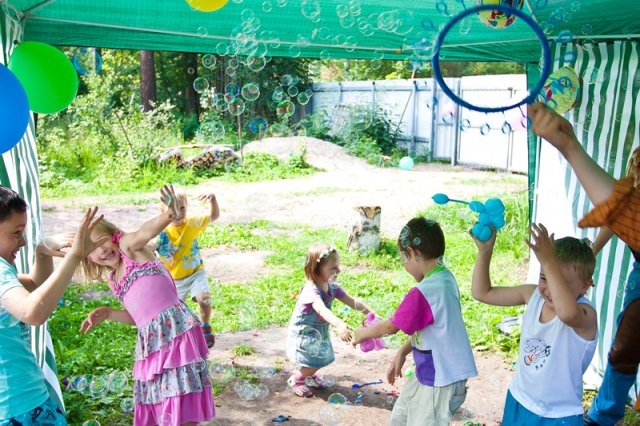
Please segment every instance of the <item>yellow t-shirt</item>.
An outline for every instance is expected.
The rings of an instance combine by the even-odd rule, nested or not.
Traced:
[[[203,264],[197,239],[198,234],[204,230],[210,222],[210,216],[197,216],[195,217],[187,217],[183,223],[179,226],[168,225],[158,236],[156,240],[156,250],[158,257],[163,263],[174,279],[183,279],[193,274],[198,270],[203,268]]]

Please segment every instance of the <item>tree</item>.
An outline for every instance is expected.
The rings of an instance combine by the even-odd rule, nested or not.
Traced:
[[[147,112],[152,110],[157,102],[157,91],[155,69],[154,55],[153,51],[143,50],[140,53],[140,88],[143,112]]]

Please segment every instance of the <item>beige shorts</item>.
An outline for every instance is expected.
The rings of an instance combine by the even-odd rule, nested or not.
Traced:
[[[463,403],[466,397],[466,379],[443,387],[433,387],[420,384],[414,374],[408,380],[393,408],[390,420],[390,426],[448,426],[453,416]]]
[[[209,283],[204,269],[200,269],[191,275],[181,279],[175,280],[175,282],[178,294],[181,300],[185,300],[188,292],[191,296],[194,299],[203,294],[210,294]]]

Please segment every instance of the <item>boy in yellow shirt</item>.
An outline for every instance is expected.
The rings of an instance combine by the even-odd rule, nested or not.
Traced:
[[[214,193],[199,195],[198,200],[210,202],[210,215],[187,216],[187,195],[182,192],[176,192],[179,201],[177,205],[179,210],[181,219],[172,221],[157,237],[155,243],[155,251],[175,281],[179,297],[184,301],[187,293],[191,294],[192,300],[198,302],[204,336],[209,348],[214,347],[215,339],[209,323],[211,315],[211,295],[206,274],[197,239],[200,232],[204,231],[209,223],[215,221],[219,216],[219,207]],[[163,203],[162,208],[166,208]]]

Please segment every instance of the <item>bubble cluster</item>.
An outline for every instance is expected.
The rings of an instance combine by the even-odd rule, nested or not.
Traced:
[[[249,401],[262,400],[266,399],[269,394],[269,388],[264,384],[260,383],[254,384],[247,380],[239,380],[234,383],[234,389],[240,398],[245,401]]]

